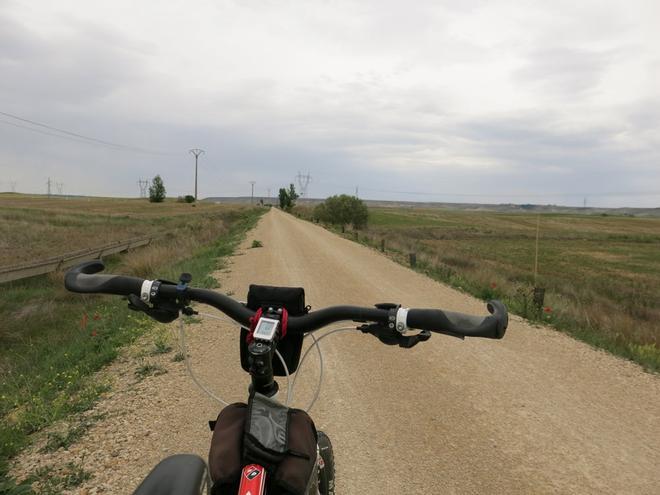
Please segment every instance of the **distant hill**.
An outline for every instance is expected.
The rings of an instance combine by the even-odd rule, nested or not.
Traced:
[[[477,211],[490,211],[512,213],[518,212],[523,213],[551,213],[624,216],[647,216],[660,217],[660,208],[633,208],[627,207],[615,208],[572,207],[553,205],[510,204],[448,203],[372,200],[363,200],[369,207],[424,208],[437,208],[454,210]],[[251,197],[210,197],[202,200],[208,202],[239,204],[250,204]],[[298,199],[299,204],[312,206],[323,201],[323,199],[311,198]],[[265,204],[278,205],[278,198],[267,198],[255,197],[253,201],[257,204],[263,199]]]

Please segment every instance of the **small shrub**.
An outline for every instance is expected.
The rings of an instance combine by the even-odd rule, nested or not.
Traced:
[[[172,351],[172,347],[164,336],[158,336],[154,343],[154,350],[152,351],[152,355],[164,354]]]
[[[167,373],[167,370],[162,366],[158,364],[152,363],[144,363],[136,369],[135,374],[138,378],[143,379],[149,376],[158,376]]]
[[[257,240],[253,240],[251,246],[251,248],[258,248],[263,247],[263,245],[261,241]]]

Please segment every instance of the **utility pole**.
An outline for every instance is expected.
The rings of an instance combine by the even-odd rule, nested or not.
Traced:
[[[204,150],[195,148],[196,149],[190,149],[189,152],[193,154],[195,157],[195,191],[194,198],[195,196],[195,201],[197,201],[197,182],[198,158],[200,155],[205,153],[205,151]]]
[[[49,176],[47,183],[47,193],[49,199],[51,196],[51,180]]]
[[[11,192],[14,193],[16,192],[16,188],[17,182],[15,181],[10,181],[10,184]]]
[[[59,182],[55,184],[58,191],[58,195],[60,195],[60,197],[63,193],[63,188],[64,184],[60,182]]]
[[[251,205],[253,204],[254,194],[254,186],[256,183],[256,181],[250,181],[251,187]]]
[[[360,197],[358,195],[358,186],[356,186],[355,191],[355,196],[356,198]]]

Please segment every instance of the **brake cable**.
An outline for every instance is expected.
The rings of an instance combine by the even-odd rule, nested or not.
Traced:
[[[211,398],[223,405],[228,406],[229,404],[221,398],[216,395],[203,384],[201,382],[194,373],[186,348],[185,332],[183,319],[180,318],[179,332],[180,350],[183,354],[185,363],[187,370],[193,381],[199,388]],[[274,352],[281,362],[282,363],[287,381],[287,395],[291,385],[289,371],[285,361],[279,351]],[[203,313],[199,313],[199,314],[210,318],[222,321],[227,320],[234,322],[228,318],[222,318],[214,315]],[[287,399],[286,405],[290,404]]]

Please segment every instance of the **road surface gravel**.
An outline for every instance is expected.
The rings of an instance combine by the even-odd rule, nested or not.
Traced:
[[[595,349],[554,330],[533,326],[513,316],[506,337],[500,341],[482,339],[462,340],[438,335],[410,350],[384,346],[371,336],[348,332],[329,336],[323,343],[325,366],[323,392],[311,415],[333,441],[337,465],[337,485],[339,494],[541,493],[660,494],[660,378],[642,371],[638,366]],[[304,287],[312,309],[338,304],[369,305],[380,302],[397,302],[409,307],[436,308],[486,315],[484,303],[404,267],[373,250],[334,235],[320,227],[273,209],[263,217],[225,268],[216,274],[223,291],[243,300],[250,283]],[[95,477],[72,493],[130,493],[157,461],[172,453],[192,452],[207,456],[210,433],[206,422],[216,416],[220,407],[194,387],[183,366],[167,357],[158,358],[169,373],[137,381],[134,376],[137,357],[128,355],[103,372],[115,380],[114,391],[93,411],[107,414],[79,443],[53,454],[27,453],[18,460],[16,474],[48,463],[81,462]],[[231,402],[246,399],[249,378],[239,367],[237,326],[208,319],[189,326],[189,351],[199,378]],[[305,406],[312,396],[319,369],[313,362],[300,377],[295,406]],[[249,248],[255,238],[263,243],[262,248]]]

